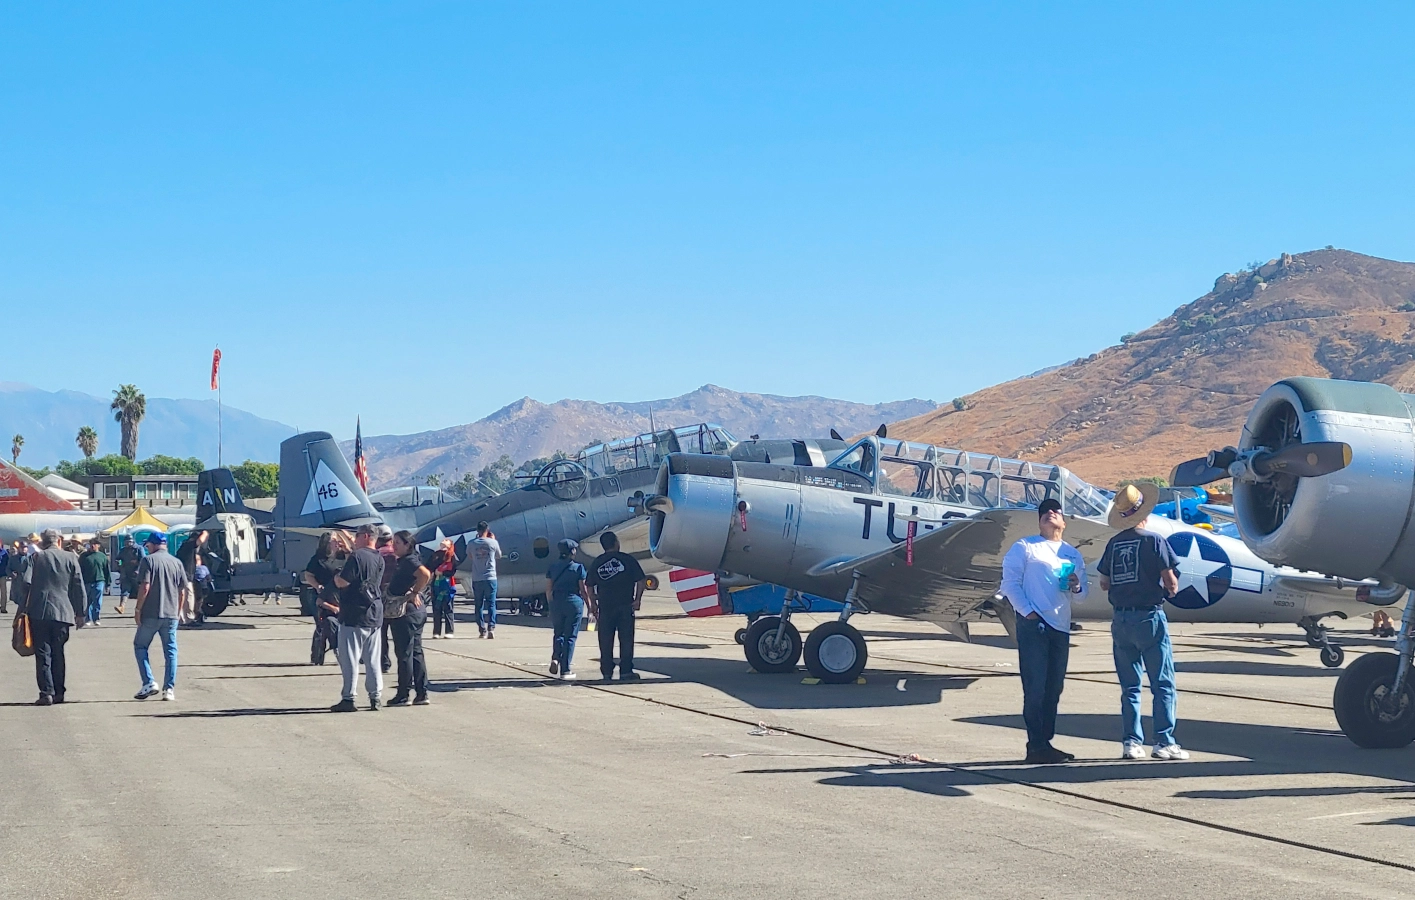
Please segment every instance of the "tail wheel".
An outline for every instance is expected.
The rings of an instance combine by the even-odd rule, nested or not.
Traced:
[[[789,622],[785,623],[780,639],[777,638],[778,628],[781,624],[781,618],[774,616],[761,618],[747,630],[744,643],[745,655],[752,668],[761,673],[785,673],[794,671],[802,653],[802,638],[797,628]]]
[[[740,645],[745,645],[748,629],[746,628],[739,628],[734,633],[734,641]]]
[[[1401,656],[1389,653],[1369,653],[1358,659],[1342,673],[1335,688],[1334,709],[1339,726],[1352,742],[1363,748],[1376,749],[1404,747],[1415,740],[1415,684],[1408,678],[1399,695],[1392,694]]]
[[[866,642],[858,630],[847,622],[831,621],[816,627],[809,635],[805,645],[805,664],[811,675],[826,683],[838,684],[855,682],[865,668],[868,654]]]
[[[228,608],[231,602],[231,594],[223,592],[209,594],[203,601],[202,611],[205,616],[212,617],[219,616]]]
[[[1339,668],[1344,661],[1344,650],[1338,646],[1328,645],[1321,648],[1320,656],[1320,660],[1323,666],[1330,668]]]
[[[656,575],[646,575],[647,590],[653,591],[659,589],[660,585],[660,581]]]

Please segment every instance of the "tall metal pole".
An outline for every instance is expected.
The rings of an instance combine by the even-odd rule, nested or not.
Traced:
[[[222,456],[222,413],[221,384],[219,376],[217,381],[218,397],[218,468],[223,467]]]

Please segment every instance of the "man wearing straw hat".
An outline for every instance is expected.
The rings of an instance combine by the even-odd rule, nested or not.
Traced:
[[[1145,759],[1141,706],[1141,666],[1148,674],[1153,703],[1154,759],[1185,760],[1190,755],[1175,742],[1176,698],[1174,666],[1164,602],[1178,591],[1177,557],[1165,538],[1143,528],[1158,499],[1158,488],[1152,484],[1130,484],[1118,491],[1108,515],[1108,524],[1120,532],[1110,539],[1097,567],[1102,590],[1106,590],[1113,608],[1112,630],[1114,661],[1121,688],[1122,759]]]

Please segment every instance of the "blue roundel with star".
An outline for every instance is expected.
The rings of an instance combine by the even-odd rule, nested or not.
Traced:
[[[1225,551],[1211,538],[1191,532],[1178,532],[1168,536],[1167,540],[1178,559],[1179,591],[1169,602],[1183,609],[1202,609],[1217,603],[1230,589],[1232,577],[1231,563]]]

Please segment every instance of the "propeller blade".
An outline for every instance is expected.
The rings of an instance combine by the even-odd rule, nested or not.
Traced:
[[[835,428],[831,428],[829,433],[831,438],[838,441],[843,441],[843,438]]]
[[[1276,474],[1286,474],[1298,477],[1317,477],[1341,470],[1350,464],[1352,457],[1351,446],[1343,442],[1312,442],[1291,445],[1275,453],[1258,455],[1252,462],[1253,471],[1261,476]]]
[[[1207,456],[1180,462],[1170,473],[1169,482],[1172,487],[1197,487],[1228,478],[1229,474],[1228,469],[1210,465]]]

